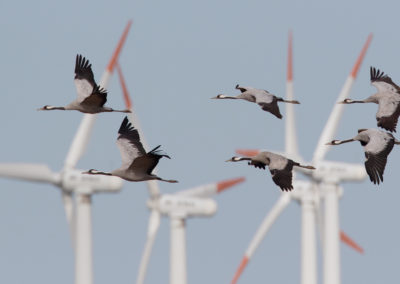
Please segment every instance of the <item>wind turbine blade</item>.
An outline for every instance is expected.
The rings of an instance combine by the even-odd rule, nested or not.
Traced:
[[[340,237],[341,241],[348,245],[348,246],[352,248],[361,254],[365,253],[364,252],[364,249],[353,240],[343,231],[340,232]]]
[[[107,65],[107,70],[111,73],[112,73],[117,63],[119,55],[120,54],[125,41],[129,32],[132,22],[132,20],[129,20],[126,26],[119,42],[111,59],[108,66]]]
[[[293,104],[287,103],[285,106],[286,110],[285,131],[285,153],[290,156],[298,156],[298,148],[296,132],[295,127],[295,113]],[[287,80],[286,87],[286,100],[294,100],[293,77],[293,56],[292,37],[292,33],[290,30],[289,34],[288,53]]]
[[[236,284],[242,273],[246,267],[249,261],[249,258],[245,255],[242,259],[240,264],[238,268],[235,273],[233,280],[232,279],[231,284]]]
[[[44,164],[15,163],[0,163],[0,176],[7,178],[18,179],[29,181],[49,183],[53,184],[58,185],[60,181],[60,177],[59,174],[52,172],[48,166]]]
[[[74,213],[74,207],[72,193],[73,192],[69,192],[62,190],[62,200],[67,221],[69,228],[71,238],[72,246],[73,247],[75,252],[75,224],[73,215]]]
[[[181,195],[185,196],[198,197],[203,198],[210,197],[223,191],[233,186],[245,181],[245,177],[240,177],[238,178],[230,179],[214,183],[203,185],[182,191],[179,191],[175,193]]]
[[[252,240],[249,246],[246,251],[244,256],[236,272],[231,284],[235,284],[238,280],[244,269],[265,236],[272,225],[289,203],[291,197],[290,193],[286,192],[282,193],[280,198],[272,208],[264,219]]]
[[[126,108],[131,110],[131,113],[128,114],[129,119],[133,122],[135,126],[138,130],[141,141],[143,145],[146,149],[150,149],[149,148],[138,119],[133,108],[132,100],[131,100],[125,80],[119,63],[117,61],[116,65],[117,71],[119,77],[125,103],[126,107]],[[154,198],[158,197],[160,195],[160,191],[158,182],[155,180],[151,180],[146,182],[148,189],[149,192],[151,197]],[[155,168],[153,171],[154,174],[158,174]]]
[[[145,279],[146,274],[149,261],[151,254],[152,249],[155,239],[157,233],[160,225],[160,214],[157,210],[153,209],[151,213],[149,221],[148,228],[147,238],[140,265],[136,284],[143,284]]]
[[[95,119],[95,115],[85,114],[75,135],[64,163],[64,169],[71,169],[75,167],[78,161],[84,153],[89,140]]]
[[[323,249],[324,245],[323,228],[324,227],[321,208],[319,201],[315,206],[316,212],[315,216],[316,215],[318,227],[319,227],[318,230],[320,237],[321,246]],[[345,232],[341,230],[340,233],[340,237],[341,241],[358,252],[362,254],[364,253],[364,249],[348,236]],[[324,252],[325,251],[321,252],[324,253]]]
[[[120,80],[120,84],[123,92],[123,96],[126,108],[132,110],[133,110],[133,106],[129,93],[125,80],[120,64],[117,61],[116,66],[118,75]]]
[[[332,140],[336,132],[339,121],[344,108],[344,104],[335,104],[330,115],[326,124],[322,132],[315,150],[313,158],[313,162],[315,163],[323,159],[327,152],[330,148],[325,145],[328,142]],[[372,32],[368,37],[358,58],[340,93],[339,94],[337,101],[342,101],[349,96],[350,91],[358,73],[358,71],[372,39]]]
[[[96,115],[89,114],[85,114],[83,118],[69,150],[64,164],[64,168],[74,168],[81,157],[85,151],[90,137],[92,128],[95,121]],[[119,42],[107,67],[103,75],[99,84],[103,88],[107,89],[108,84],[114,67],[117,59],[121,51],[131,25],[132,21],[129,21]]]
[[[256,155],[260,152],[260,150],[252,149],[237,149],[235,152],[240,155],[243,155],[248,157],[252,157]]]

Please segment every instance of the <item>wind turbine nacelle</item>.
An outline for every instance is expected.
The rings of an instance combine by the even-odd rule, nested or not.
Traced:
[[[311,172],[312,177],[317,180],[327,182],[353,181],[361,181],[365,180],[367,176],[366,171],[364,165],[360,164],[355,164],[339,162],[327,161],[322,161],[314,165],[316,169]]]
[[[159,200],[159,209],[162,214],[177,216],[183,217],[183,218],[187,217],[196,216],[202,216],[206,217],[213,216],[216,212],[217,208],[217,204],[213,199],[207,198],[198,198],[186,196],[174,195],[169,195],[167,194],[162,196]]]
[[[119,192],[122,187],[123,183],[121,179],[113,176],[98,175],[82,174],[83,170],[69,170],[63,173],[62,184],[62,189],[69,191],[77,190],[81,193],[85,193],[89,194],[102,192],[105,193]]]

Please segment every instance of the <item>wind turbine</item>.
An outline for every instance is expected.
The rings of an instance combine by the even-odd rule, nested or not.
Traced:
[[[239,183],[243,182],[245,178],[241,177],[208,184],[176,192],[172,194],[161,194],[157,181],[153,180],[147,182],[150,195],[147,205],[151,211],[148,225],[147,238],[140,265],[136,283],[140,284],[144,283],[148,264],[155,239],[160,223],[161,215],[167,216],[170,220],[170,284],[187,284],[186,251],[186,238],[185,225],[187,217],[210,217],[214,215],[217,209],[217,204],[211,197]],[[130,120],[134,122],[136,127],[140,133],[143,145],[148,149],[141,130],[139,122],[135,114],[122,72],[118,64],[117,69],[127,109],[133,111],[129,114]]]
[[[83,154],[89,141],[92,128],[95,121],[96,115],[89,114],[85,114],[78,129],[65,160],[63,169],[59,172],[54,172],[45,164],[11,163],[4,163],[0,164],[0,176],[5,177],[52,184],[60,188],[67,220],[69,227],[75,254],[75,284],[93,284],[92,237],[91,212],[91,198],[93,193],[108,192],[118,192],[122,186],[122,180],[116,177],[83,175],[81,170],[74,168]],[[110,61],[100,81],[100,86],[106,88],[111,77],[114,68],[130,28],[132,21],[129,21],[116,48]],[[73,195],[76,194],[76,208],[74,213]]]
[[[338,262],[339,238],[358,251],[362,252],[362,249],[343,232],[339,234],[338,217],[337,204],[337,200],[342,192],[342,188],[338,185],[342,181],[360,181],[365,179],[366,175],[362,165],[322,161],[327,148],[320,150],[322,141],[334,135],[341,110],[334,109],[333,113],[328,121],[328,133],[324,130],[317,147],[316,158],[312,162],[317,169],[311,174],[306,171],[302,172],[310,177],[311,181],[293,180],[294,191],[282,194],[280,198],[265,218],[249,246],[232,280],[232,284],[236,283],[247,264],[275,220],[286,207],[292,199],[299,201],[302,209],[301,284],[315,284],[317,280],[315,221],[320,219],[319,212],[319,205],[322,197],[326,198],[327,190],[329,191],[327,204],[325,208],[329,211],[325,215],[323,238],[324,254],[324,275],[325,283],[337,283],[327,279],[339,279]],[[292,105],[287,105],[285,135],[285,155],[299,161],[304,160],[298,155],[295,127],[294,110]],[[355,79],[372,37],[370,34],[339,96],[341,98],[348,95]],[[289,40],[287,84],[287,100],[293,100],[292,37],[290,33]],[[257,154],[259,150],[238,150],[237,153],[251,156]],[[326,224],[336,218],[334,225]],[[333,246],[336,251],[332,254],[332,242],[336,242]],[[332,198],[332,194],[336,199],[336,208]],[[337,266],[333,268],[333,263],[337,263]],[[332,276],[336,272],[336,276]]]
[[[342,163],[335,163],[338,165],[331,168],[327,167],[328,170],[324,170],[325,166],[324,158],[329,148],[325,146],[325,139],[332,139],[336,132],[337,128],[344,106],[339,104],[335,104],[319,139],[313,158],[313,162],[317,167],[321,166],[321,170],[317,173],[313,173],[313,179],[320,181],[319,187],[324,196],[325,209],[324,224],[324,255],[323,280],[325,284],[340,284],[340,259],[339,236],[339,209],[338,202],[341,193],[338,186],[341,181],[348,180],[348,173],[361,177],[361,172],[366,177],[365,170],[361,169],[362,165],[348,167],[348,166]],[[338,101],[348,97],[352,86],[356,78],[363,59],[366,53],[372,38],[372,34],[370,34],[361,52],[338,97]]]

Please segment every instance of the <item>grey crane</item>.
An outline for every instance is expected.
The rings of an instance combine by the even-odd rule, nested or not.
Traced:
[[[235,156],[225,162],[236,162],[245,160],[249,161],[247,165],[252,165],[257,168],[265,169],[265,166],[268,166],[273,179],[274,183],[280,187],[282,191],[290,191],[293,189],[292,182],[292,170],[294,166],[300,167],[308,169],[316,169],[312,166],[306,166],[280,155],[271,152],[263,151],[252,157],[239,157]]]
[[[356,141],[360,142],[364,149],[365,155],[365,167],[370,179],[374,184],[378,184],[383,181],[383,176],[389,153],[392,151],[394,144],[400,145],[400,143],[392,134],[378,129],[359,129],[358,134],[354,137],[350,139],[346,140],[333,140],[326,145],[339,145],[345,143]]]
[[[151,173],[162,157],[171,158],[167,155],[161,154],[159,149],[160,145],[156,147],[149,152],[146,152],[140,140],[139,134],[137,129],[135,129],[129,121],[127,117],[125,117],[118,132],[117,144],[122,158],[122,166],[119,168],[110,172],[103,172],[91,169],[83,174],[96,174],[113,176],[117,176],[128,181],[132,181],[139,182],[137,181],[158,180],[173,183],[179,182],[175,180],[165,180]]]
[[[370,78],[371,84],[377,88],[378,92],[363,100],[356,100],[346,99],[340,103],[346,104],[361,103],[375,103],[379,105],[378,110],[376,114],[377,125],[387,130],[392,132],[396,132],[396,128],[398,120],[400,113],[400,87],[395,84],[390,77],[379,70],[371,66],[370,71]]]
[[[93,114],[103,112],[121,112],[128,113],[132,111],[128,110],[115,110],[109,107],[104,106],[107,100],[107,91],[96,84],[92,70],[91,65],[87,59],[81,55],[76,55],[75,73],[74,82],[76,87],[77,93],[77,99],[72,102],[66,106],[58,107],[47,105],[37,110],[76,110],[84,113],[88,113]]]
[[[211,99],[242,99],[253,103],[257,103],[263,110],[271,113],[281,120],[282,116],[278,106],[278,102],[282,102],[296,104],[301,104],[295,100],[285,100],[272,94],[265,90],[248,87],[244,87],[238,85],[237,84],[235,88],[241,91],[241,94],[234,96],[228,96],[221,94],[216,96]]]

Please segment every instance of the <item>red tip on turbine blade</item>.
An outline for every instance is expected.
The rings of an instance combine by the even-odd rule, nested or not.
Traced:
[[[287,75],[287,81],[292,81],[293,79],[293,56],[292,51],[293,53],[292,46],[292,31],[289,31],[288,49],[288,58]]]
[[[239,177],[241,178],[237,178],[224,181],[220,182],[217,183],[217,192],[219,193],[226,189],[231,187],[237,184],[245,181],[245,178],[243,177]]]
[[[117,61],[116,66],[118,75],[119,75],[121,87],[123,92],[123,95],[125,103],[127,109],[131,109],[132,107],[132,105],[128,90],[126,85],[125,82],[122,72],[121,68],[118,62]]]
[[[360,246],[346,234],[342,231],[340,233],[341,242],[342,241],[349,246],[355,250],[362,254],[364,253],[364,249]]]
[[[365,43],[357,60],[351,72],[351,77],[353,77],[355,79],[357,75],[362,62],[365,55],[369,46],[373,36],[371,32],[368,37],[366,42]]]
[[[127,36],[132,23],[132,20],[129,20],[125,29],[116,48],[110,61],[108,67],[107,65],[107,70],[111,73],[112,73],[116,63],[119,55],[121,51]]]
[[[246,256],[245,255],[241,262],[238,269],[237,270],[231,283],[232,284],[236,284],[240,276],[247,264],[249,260],[250,259]]]
[[[236,152],[238,154],[250,157],[257,155],[260,151],[258,150],[249,150],[241,149],[237,149]]]

